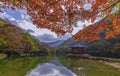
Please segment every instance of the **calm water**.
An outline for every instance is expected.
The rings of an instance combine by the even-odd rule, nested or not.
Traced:
[[[35,68],[31,70],[31,71],[26,74],[26,76],[120,76],[120,69],[117,69],[111,66],[105,65],[104,63],[96,61],[88,60],[81,59],[71,58],[64,57],[60,57],[58,58],[54,58],[45,63],[41,64],[40,64]]]
[[[39,65],[29,73],[25,76],[77,76],[77,75],[66,67],[61,64],[58,59],[54,59],[50,60],[50,61]]]

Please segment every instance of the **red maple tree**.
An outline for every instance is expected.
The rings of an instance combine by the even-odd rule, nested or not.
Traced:
[[[63,35],[68,32],[70,33],[73,31],[73,27],[77,27],[77,22],[80,21],[84,22],[85,20],[89,20],[92,22],[94,22],[93,24],[86,27],[81,30],[76,34],[73,36],[75,39],[82,40],[86,40],[90,41],[99,40],[100,38],[100,32],[105,31],[105,37],[106,39],[110,38],[114,38],[118,36],[120,33],[120,12],[120,0],[0,0],[0,2],[2,2],[5,4],[1,5],[0,4],[0,8],[7,8],[11,7],[14,11],[15,9],[15,7],[20,8],[26,8],[26,9],[28,13],[32,18],[32,20],[36,25],[37,23],[38,27],[50,29],[52,31],[53,31],[59,35]],[[96,22],[95,23],[95,21],[99,18],[103,18],[101,20]],[[89,7],[91,9],[86,9]]]

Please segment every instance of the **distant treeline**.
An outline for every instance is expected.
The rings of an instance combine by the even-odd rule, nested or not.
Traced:
[[[70,50],[69,46],[72,44],[81,44],[89,46],[88,47],[86,51],[88,52],[86,53],[94,56],[105,57],[109,57],[120,58],[120,37],[117,37],[117,38],[105,40],[104,38],[101,38],[101,40],[96,41],[88,43],[89,42],[81,41],[83,42],[79,41],[76,41],[71,38],[67,40],[63,43],[62,42],[61,46],[56,49],[58,55],[62,54],[63,55],[67,55],[68,54]]]

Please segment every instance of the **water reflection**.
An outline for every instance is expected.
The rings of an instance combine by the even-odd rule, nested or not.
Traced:
[[[58,59],[54,59],[46,63],[38,65],[37,68],[33,69],[31,72],[26,75],[27,76],[78,76],[66,67],[61,64]]]

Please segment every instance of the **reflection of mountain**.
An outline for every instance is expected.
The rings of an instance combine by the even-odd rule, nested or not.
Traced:
[[[58,40],[58,41],[47,43],[50,47],[57,47],[63,43],[65,41],[63,40]]]

